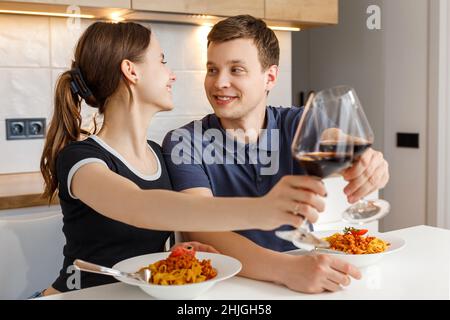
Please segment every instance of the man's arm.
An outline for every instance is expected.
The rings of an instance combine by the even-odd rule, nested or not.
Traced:
[[[303,292],[316,293],[326,290],[335,291],[340,289],[340,285],[347,285],[351,282],[349,276],[359,279],[360,275],[358,270],[338,259],[322,255],[302,256],[292,256],[262,248],[246,238],[232,232],[222,232],[212,233],[192,232],[185,236],[191,239],[210,244],[223,253],[234,257],[242,262],[243,268],[240,274],[249,278],[280,283],[294,290]],[[175,190],[209,197],[213,197],[208,177],[202,166],[194,161],[189,164],[175,164],[172,152],[176,144],[167,134],[163,144],[164,154],[168,169],[171,175],[173,185]],[[300,199],[294,204],[299,206],[299,212],[311,221],[317,220],[318,211],[323,211],[323,201],[316,195],[325,196],[323,185],[309,177],[302,177],[296,186],[295,195]],[[277,193],[276,198],[286,196],[286,194]],[[283,180],[279,183],[290,183]],[[276,185],[271,192],[277,187]]]
[[[210,244],[222,253],[237,258],[242,264],[242,269],[239,275],[256,280],[272,282],[284,285],[292,290],[309,293],[319,293],[325,290],[332,291],[337,291],[341,289],[341,286],[346,286],[350,284],[350,276],[358,280],[361,276],[360,272],[353,266],[337,258],[324,255],[317,255],[295,256],[281,253],[264,248],[254,243],[248,239],[234,232],[189,232],[184,235],[189,239]],[[183,191],[184,193],[209,197],[214,196],[209,188],[192,188]]]
[[[264,248],[256,244],[250,240],[234,232],[191,232],[187,233],[183,233],[185,239],[191,241],[196,241],[209,244],[214,247],[220,252],[227,255],[232,256],[241,261],[243,266],[240,275],[250,278],[260,280],[274,282],[280,282],[280,275],[276,274],[280,271],[279,265],[284,261],[287,255]],[[207,188],[194,188],[181,191],[184,193],[209,197],[213,197],[212,191]]]

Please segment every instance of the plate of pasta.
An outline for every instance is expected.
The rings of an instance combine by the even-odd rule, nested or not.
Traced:
[[[124,272],[134,272],[144,269],[149,269],[151,276],[147,284],[141,282],[137,280],[117,277],[115,278],[122,282],[139,287],[145,292],[154,298],[159,299],[183,300],[196,298],[205,292],[218,282],[229,278],[237,274],[241,270],[242,265],[237,259],[227,256],[215,253],[199,252],[180,248],[170,252],[163,252],[144,255],[131,258],[122,261],[113,266],[113,268]]]
[[[352,227],[348,227],[341,231],[337,230],[323,231],[319,231],[313,232],[314,235],[329,242],[331,247],[324,254],[335,255],[339,258],[348,262],[359,268],[365,267],[376,263],[383,257],[397,252],[404,248],[406,244],[405,240],[396,236],[382,233],[370,232],[366,229],[356,229]],[[305,254],[304,250],[296,250],[289,252],[292,254]]]

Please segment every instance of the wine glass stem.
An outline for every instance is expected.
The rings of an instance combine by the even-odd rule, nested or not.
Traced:
[[[364,198],[363,198],[359,200],[358,201],[356,205],[356,208],[359,213],[363,213],[367,207],[367,200]]]

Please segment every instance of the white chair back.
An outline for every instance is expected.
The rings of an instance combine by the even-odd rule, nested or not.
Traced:
[[[55,207],[39,207],[0,211],[0,299],[26,299],[36,292],[44,289],[51,285],[58,275],[63,263],[63,248],[65,240],[62,230],[62,215],[59,206]]]

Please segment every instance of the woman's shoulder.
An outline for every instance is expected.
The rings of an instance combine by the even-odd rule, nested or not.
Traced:
[[[91,139],[88,138],[81,141],[75,141],[71,142],[64,147],[58,154],[56,161],[57,168],[61,169],[64,168],[69,168],[75,164],[81,161],[86,161],[89,159],[94,159],[97,161],[99,160],[109,166],[110,158],[105,150]]]
[[[59,155],[71,155],[75,153],[78,154],[85,154],[103,156],[105,155],[105,150],[100,146],[93,140],[89,138],[86,138],[86,139],[78,141],[73,141],[69,143],[60,151]]]

